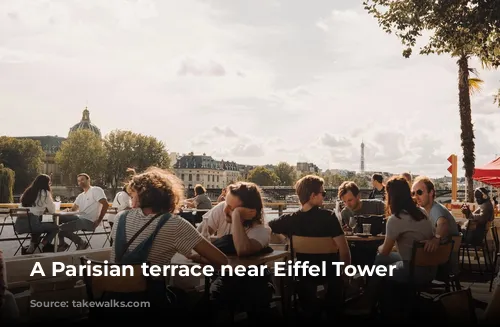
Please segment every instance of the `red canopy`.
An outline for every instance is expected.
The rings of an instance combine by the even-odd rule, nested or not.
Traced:
[[[476,168],[473,175],[473,179],[480,182],[491,185],[495,187],[500,187],[500,157],[499,157],[482,167]]]

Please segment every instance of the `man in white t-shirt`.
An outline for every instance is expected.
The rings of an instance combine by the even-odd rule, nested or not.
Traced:
[[[60,226],[58,251],[63,251],[70,246],[64,242],[64,238],[70,238],[77,246],[77,250],[85,249],[90,245],[84,241],[77,235],[73,233],[80,230],[90,231],[94,231],[99,225],[107,212],[109,205],[105,194],[102,188],[90,185],[90,179],[89,175],[83,173],[78,175],[77,179],[78,185],[84,190],[77,197],[70,211],[78,211],[77,215],[60,216]]]

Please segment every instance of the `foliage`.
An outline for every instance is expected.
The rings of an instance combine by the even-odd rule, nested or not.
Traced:
[[[15,172],[11,169],[6,167],[2,164],[0,164],[0,203],[13,203],[13,192],[15,180]]]
[[[260,186],[276,186],[278,185],[280,181],[277,175],[272,171],[264,167],[260,166],[258,166],[250,171],[248,175],[247,180],[256,184]]]
[[[498,37],[500,33],[500,2],[496,0],[403,0],[399,1],[383,0],[367,0],[363,2],[366,10],[376,18],[385,32],[395,34],[406,48],[402,53],[406,58],[410,57],[418,39],[425,32],[431,33],[426,44],[420,50],[420,54],[429,54],[433,53],[440,54],[447,53],[455,57],[459,57],[463,55],[474,55],[496,67],[500,66],[500,49],[498,45]]]
[[[15,172],[14,191],[16,193],[21,193],[42,170],[43,162],[45,155],[39,141],[28,139],[20,139],[4,136],[0,136],[0,163],[11,169]]]
[[[459,105],[463,158],[467,188],[467,201],[473,201],[473,183],[472,176],[475,164],[474,143],[474,134],[471,115],[470,92],[475,90],[470,84],[471,80],[474,86],[478,86],[477,82],[469,77],[470,69],[467,63],[470,57],[475,56],[492,67],[500,67],[500,47],[498,41],[500,34],[500,0],[403,0],[399,1],[383,0],[364,0],[365,9],[377,19],[380,26],[388,33],[394,33],[400,40],[405,48],[402,53],[404,57],[409,58],[418,40],[425,33],[429,34],[426,44],[420,48],[419,54],[448,54],[457,58],[458,72]]]
[[[55,160],[63,173],[70,178],[71,183],[76,183],[76,176],[80,173],[87,173],[90,177],[93,184],[103,186],[103,180],[106,163],[106,155],[103,143],[99,136],[88,130],[78,130],[71,133],[68,138],[61,145],[60,150],[56,153]]]
[[[278,178],[279,180],[279,185],[282,186],[286,186],[293,185],[296,178],[296,172],[294,167],[285,162],[280,162],[274,170],[274,172]]]
[[[163,143],[152,137],[134,133],[130,131],[115,130],[106,135],[104,142],[104,146],[106,151],[106,174],[107,180],[111,185],[113,189],[120,187],[120,183],[125,181],[128,177],[127,168],[133,168],[137,171],[141,171],[151,166],[156,166],[166,168],[170,168],[170,159]]]

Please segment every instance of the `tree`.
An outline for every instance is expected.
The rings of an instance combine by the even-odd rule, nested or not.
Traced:
[[[105,174],[106,160],[106,152],[101,138],[89,130],[78,130],[71,133],[66,141],[62,142],[60,150],[56,153],[55,160],[60,167],[62,172],[70,178],[70,183],[76,183],[76,176],[80,173],[87,173],[90,177],[93,184],[102,186]]]
[[[106,174],[107,180],[115,192],[120,182],[124,181],[128,178],[127,168],[133,168],[140,170],[152,166],[156,166],[164,168],[169,168],[170,164],[170,160],[168,154],[162,142],[150,137],[128,131],[115,130],[106,135],[104,142],[104,146],[106,151]]]
[[[11,169],[15,172],[14,191],[16,193],[21,193],[41,171],[43,162],[45,155],[39,141],[28,139],[20,139],[4,136],[0,136],[0,163],[6,167]]]
[[[280,162],[274,170],[274,172],[277,176],[279,180],[279,185],[284,186],[291,186],[293,185],[295,180],[296,180],[296,172],[294,167],[285,162]]]
[[[167,169],[170,167],[170,159],[164,143],[155,138],[155,137],[138,134],[136,136],[136,140],[134,144],[134,160],[135,164],[134,168],[138,171],[142,171],[146,169],[151,166],[156,166],[160,168]]]
[[[15,172],[11,169],[6,167],[2,164],[0,164],[0,203],[13,203],[13,192],[15,180]]]
[[[260,166],[258,166],[249,172],[247,180],[256,184],[260,186],[277,186],[279,183],[279,179],[277,175],[272,171],[264,167]]]
[[[474,134],[471,113],[469,74],[469,58],[475,57],[497,68],[500,64],[500,48],[498,44],[498,37],[500,33],[500,1],[496,0],[437,0],[402,0],[398,1],[384,0],[364,0],[365,9],[377,19],[380,26],[388,33],[394,33],[406,48],[403,52],[404,57],[409,58],[418,38],[422,36],[422,32],[429,32],[430,36],[425,46],[420,49],[420,54],[448,54],[457,59],[458,73],[459,109],[461,125],[461,142],[467,189],[467,200],[473,202],[473,182],[472,177],[475,165],[474,142]]]

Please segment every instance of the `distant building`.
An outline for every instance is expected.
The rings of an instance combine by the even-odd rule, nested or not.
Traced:
[[[317,165],[313,164],[314,163],[302,162],[298,162],[296,166],[296,169],[297,173],[307,172],[308,173],[319,173],[320,171],[320,170]]]
[[[221,161],[216,160],[211,157],[204,154],[200,155],[188,154],[177,159],[176,163],[173,166],[176,176],[180,178],[184,184],[186,188],[191,188],[198,184],[200,184],[209,189],[218,189],[226,187],[229,184],[238,181],[241,177],[240,171],[238,165],[234,162],[221,160]]]
[[[62,185],[67,181],[64,177],[59,167],[55,161],[55,155],[60,148],[62,143],[67,138],[56,136],[48,136],[39,136],[15,137],[18,139],[31,139],[40,142],[42,148],[45,153],[45,160],[44,158],[42,173],[52,176],[52,185]],[[83,112],[81,121],[70,128],[68,136],[75,131],[85,129],[92,131],[101,138],[101,131],[97,126],[91,123],[89,111],[86,107]]]

